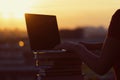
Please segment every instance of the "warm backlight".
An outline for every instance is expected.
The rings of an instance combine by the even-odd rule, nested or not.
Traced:
[[[22,18],[25,12],[29,10],[30,6],[32,3],[31,1],[25,0],[0,0],[0,12],[3,18],[14,18],[12,17],[18,18]]]

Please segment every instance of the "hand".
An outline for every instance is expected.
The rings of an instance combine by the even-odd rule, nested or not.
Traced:
[[[84,52],[86,49],[87,48],[83,45],[79,43],[71,42],[66,42],[62,43],[56,46],[55,49],[64,49],[68,51],[66,52],[75,53]]]

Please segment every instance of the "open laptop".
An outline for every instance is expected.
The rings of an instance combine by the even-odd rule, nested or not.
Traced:
[[[45,53],[62,53],[66,51],[64,49],[60,50],[53,50],[53,48],[61,42],[60,40],[60,36],[59,34],[57,22],[56,17],[55,15],[49,15],[39,14],[35,14],[25,13],[25,17],[27,30],[30,43],[31,50],[34,52]]]

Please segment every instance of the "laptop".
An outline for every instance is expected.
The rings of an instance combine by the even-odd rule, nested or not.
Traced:
[[[58,28],[56,17],[55,15],[51,15],[37,14],[25,13],[25,18],[27,30],[28,35],[29,39],[30,45],[32,52],[47,53],[62,53],[67,51],[65,49],[59,50],[54,50],[53,48],[61,42]]]

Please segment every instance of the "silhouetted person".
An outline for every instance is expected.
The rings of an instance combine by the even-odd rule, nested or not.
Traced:
[[[56,45],[56,49],[63,49],[63,48],[67,50],[69,52],[73,53],[81,58],[82,61],[86,64],[94,71],[98,74],[102,75],[109,71],[112,66],[115,72],[116,78],[116,80],[120,80],[120,8],[119,11],[118,9],[112,17],[111,22],[112,23],[110,23],[107,36],[103,44],[103,46],[102,43],[98,44],[89,44],[82,42],[78,43],[72,42],[66,42],[61,44],[57,46]],[[94,54],[89,50],[87,49],[90,48],[92,49],[99,48],[101,47],[102,44],[102,49],[101,50],[100,56],[98,56]]]

